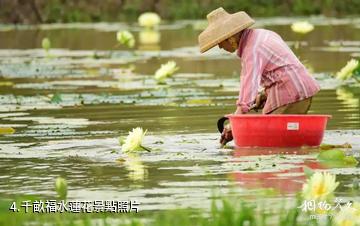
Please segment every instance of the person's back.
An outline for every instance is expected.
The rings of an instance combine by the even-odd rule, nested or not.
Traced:
[[[268,114],[279,107],[311,97],[318,92],[320,88],[317,83],[308,72],[303,65],[279,35],[272,31],[264,29],[247,29],[242,32],[237,53],[242,62],[242,79],[239,97],[237,104],[244,107],[245,112],[256,96],[258,89],[260,85],[264,87],[267,93],[267,97],[268,101],[265,105],[263,112]]]

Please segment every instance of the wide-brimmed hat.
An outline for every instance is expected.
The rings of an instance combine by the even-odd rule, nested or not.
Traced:
[[[214,10],[207,15],[208,27],[199,35],[198,39],[200,48],[200,52],[203,53],[230,37],[247,28],[254,24],[255,22],[248,14],[242,11],[232,14],[230,14],[221,7]]]

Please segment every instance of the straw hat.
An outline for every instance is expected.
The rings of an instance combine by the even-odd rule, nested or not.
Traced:
[[[230,14],[221,7],[214,10],[207,15],[208,27],[199,35],[198,39],[200,48],[200,52],[203,53],[230,37],[247,28],[254,24],[255,22],[248,14],[242,11],[232,14]]]

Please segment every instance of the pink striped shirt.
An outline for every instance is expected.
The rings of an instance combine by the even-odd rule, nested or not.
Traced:
[[[263,110],[263,114],[269,113],[279,107],[285,105],[305,99],[314,95],[321,89],[315,80],[308,72],[304,66],[278,34],[269,30],[261,29],[247,29],[242,32],[237,53],[241,60],[242,69],[241,71],[239,99],[237,100],[236,104],[241,107],[243,113],[248,112],[251,105],[253,105],[260,86],[265,88],[267,96],[267,100]]]

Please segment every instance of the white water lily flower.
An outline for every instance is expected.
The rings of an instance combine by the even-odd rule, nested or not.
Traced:
[[[359,61],[355,59],[351,59],[351,60],[347,62],[346,66],[345,66],[336,74],[336,78],[341,80],[345,80],[351,77],[353,73],[353,72],[359,65]]]
[[[122,145],[122,151],[125,152],[129,152],[141,149],[142,148],[142,142],[145,135],[147,131],[143,131],[143,129],[139,127],[138,127],[136,128],[135,128],[131,131],[130,131],[123,144]]]
[[[291,28],[294,32],[304,34],[311,32],[314,28],[314,26],[310,23],[307,21],[300,21],[298,22],[294,22],[291,26]]]
[[[141,14],[138,19],[138,21],[139,25],[148,28],[152,28],[156,26],[160,23],[161,19],[159,15],[157,13],[151,12],[147,12],[142,14]]]
[[[160,41],[160,34],[159,32],[154,30],[150,30],[146,29],[147,30],[140,31],[139,36],[139,41],[140,43],[145,45],[158,44]]]
[[[326,200],[332,197],[334,191],[339,184],[339,182],[336,182],[336,176],[328,173],[323,173],[317,172],[312,175],[310,179],[308,179],[306,183],[303,185],[302,192],[304,199],[309,200]]]
[[[335,215],[334,220],[335,225],[340,226],[353,226],[360,225],[360,203],[355,203],[351,206],[348,206],[342,207],[340,211]]]
[[[133,34],[128,31],[118,31],[116,35],[117,41],[122,44],[125,45],[130,48],[133,48],[135,44],[135,40]]]
[[[174,61],[170,61],[165,64],[162,64],[160,68],[155,72],[155,78],[159,83],[163,83],[166,78],[171,76],[179,69],[176,65],[176,62]]]

